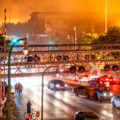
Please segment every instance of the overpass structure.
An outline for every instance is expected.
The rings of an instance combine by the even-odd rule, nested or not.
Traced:
[[[92,68],[91,63],[101,69],[103,69],[105,64],[109,64],[112,65],[117,64],[119,67],[120,61],[120,44],[87,44],[89,45],[83,44],[76,44],[78,45],[70,44],[60,44],[58,45],[29,45],[29,52],[27,56],[24,55],[22,51],[23,46],[15,46],[12,53],[11,58],[11,77],[18,77],[34,75],[38,75],[42,73],[47,67],[52,66],[59,66],[57,67],[52,67],[47,71],[46,71],[48,74],[53,73],[55,73],[59,71],[59,69],[64,69],[64,71],[71,66],[73,66],[73,65],[77,67],[81,66],[81,65],[85,67],[87,71],[91,70]],[[7,77],[8,61],[8,52],[5,53],[1,51],[5,50],[4,49],[4,47],[0,46],[0,67],[2,74],[4,70],[5,67],[5,75],[1,74],[2,78]],[[10,47],[6,47],[6,51],[9,51]],[[3,59],[5,55],[5,65]]]

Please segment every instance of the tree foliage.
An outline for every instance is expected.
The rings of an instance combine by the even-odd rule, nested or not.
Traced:
[[[98,37],[98,34],[94,33],[87,33],[83,35],[81,40],[81,44],[91,44],[94,40],[95,39],[99,38]],[[90,49],[92,48],[89,46],[85,46],[87,47],[82,47],[84,50],[84,48],[89,50]]]
[[[111,44],[120,43],[120,27],[112,26],[114,27],[109,28],[106,34],[102,35],[100,35],[97,39],[93,39],[95,40],[91,43],[96,44]],[[114,48],[120,49],[120,47],[118,46],[115,46],[111,48],[113,48],[116,49]],[[92,49],[101,49],[101,47],[95,47]],[[112,47],[107,47],[107,49],[110,48]]]
[[[107,44],[113,43],[111,44],[116,43],[120,43],[120,27],[112,26],[114,27],[109,28],[106,34],[102,35],[101,35],[91,43],[101,44],[105,44],[109,43]]]

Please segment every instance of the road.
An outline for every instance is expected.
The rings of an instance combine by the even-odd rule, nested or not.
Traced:
[[[119,120],[120,114],[120,110],[118,109],[112,108],[111,104],[108,102],[101,103],[86,99],[86,97],[82,96],[77,97],[70,91],[72,90],[66,91],[56,91],[58,92],[52,91],[50,90],[45,87],[44,96],[44,120],[73,120],[74,113],[77,111],[82,110],[91,110],[97,113],[101,120]],[[32,108],[34,112],[39,111],[40,113],[41,101],[41,89],[40,85],[30,85],[32,86],[24,87],[22,95],[15,98],[15,101],[20,114],[18,118],[21,120],[22,120],[24,119],[24,115],[23,115],[26,110],[26,104],[28,100],[30,100],[32,104]]]

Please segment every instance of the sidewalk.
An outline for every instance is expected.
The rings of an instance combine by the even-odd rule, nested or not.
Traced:
[[[0,105],[1,103],[0,108],[0,119],[4,120],[3,119],[2,117],[3,117],[2,109],[4,108],[4,105],[6,101],[6,96],[5,99],[1,101]]]
[[[5,99],[1,101],[1,106],[0,106],[0,120],[6,120],[6,117],[5,117],[5,111],[3,110],[4,109],[5,103],[6,102],[6,96]],[[16,117],[19,114],[15,113],[17,110],[16,106],[14,107],[14,109],[13,109],[13,120],[16,120]],[[4,112],[3,111],[4,111]],[[17,120],[18,120],[18,119]]]

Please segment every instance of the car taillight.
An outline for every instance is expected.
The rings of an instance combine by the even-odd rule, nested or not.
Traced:
[[[99,84],[103,84],[102,80],[101,82],[100,80]]]
[[[91,92],[91,96],[93,96],[93,92]]]

